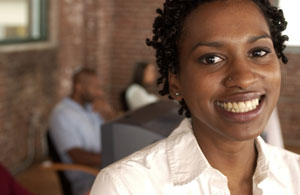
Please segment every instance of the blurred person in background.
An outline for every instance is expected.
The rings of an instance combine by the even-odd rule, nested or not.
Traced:
[[[101,167],[101,134],[100,127],[104,120],[112,117],[114,113],[112,109],[105,99],[101,87],[100,82],[95,71],[87,68],[83,68],[73,75],[73,89],[71,95],[60,101],[53,110],[50,121],[50,136],[61,158],[64,163],[74,163],[99,168]],[[70,171],[66,171],[66,177],[70,180],[73,193],[76,194],[85,194],[90,188],[95,178],[95,177],[82,172]]]
[[[150,92],[152,90],[149,90],[155,86],[157,74],[155,65],[147,62],[139,62],[137,63],[136,63],[134,71],[132,80],[130,84],[126,89],[126,90],[122,92],[121,97],[122,104],[125,111],[132,110],[136,109],[151,103],[158,101],[159,99],[156,95]]]

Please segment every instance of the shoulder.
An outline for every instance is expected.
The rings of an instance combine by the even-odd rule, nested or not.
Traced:
[[[275,147],[268,144],[265,144],[266,154],[267,152],[269,162],[270,162],[270,169],[276,171],[279,176],[288,175],[289,178],[296,179],[300,181],[300,155],[297,154],[286,150],[284,149]]]
[[[292,152],[285,149],[280,148],[273,146],[269,144],[265,144],[265,149],[268,154],[268,156],[272,159],[282,161],[288,161],[293,162],[299,165],[300,167],[300,155]]]
[[[143,87],[137,84],[131,84],[128,88],[126,92],[126,94],[128,94],[142,91],[146,91]]]
[[[63,99],[56,104],[53,110],[53,113],[61,113],[59,112],[65,111],[71,108],[71,106],[70,106],[68,98],[65,98]]]
[[[159,141],[142,149],[115,163],[114,163],[106,168],[104,168],[104,170],[112,172],[129,169],[137,169],[146,171],[150,169],[148,168],[153,168],[157,167],[158,163],[165,163],[167,162],[166,143],[166,139],[163,139]]]
[[[168,181],[170,176],[166,148],[166,139],[163,139],[141,150],[136,152],[129,156],[103,169],[98,175],[93,187],[92,194],[114,194],[111,192],[116,191],[119,193],[125,194],[134,192],[138,192],[138,189],[142,189],[147,186],[152,185],[157,182],[164,181]]]
[[[77,127],[79,123],[83,123],[84,119],[84,116],[82,112],[77,106],[76,108],[77,105],[67,98],[64,98],[56,105],[52,111],[51,116],[50,114],[49,126],[51,130],[60,131],[61,128],[65,129],[75,129],[70,127]]]
[[[70,117],[79,113],[80,113],[78,107],[74,101],[69,98],[64,98],[55,106],[52,112],[52,118],[59,118]]]

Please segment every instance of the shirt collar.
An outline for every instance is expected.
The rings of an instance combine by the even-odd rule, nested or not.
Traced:
[[[202,152],[198,144],[193,132],[190,119],[185,118],[181,123],[171,134],[167,139],[167,151],[169,164],[171,173],[173,180],[174,185],[183,185],[189,183],[201,175],[205,170],[210,168],[213,169]],[[258,153],[257,165],[255,173],[253,177],[254,182],[257,184],[261,182],[270,176],[280,178],[280,177],[273,167],[271,172],[268,147],[260,136],[255,139],[255,142]]]
[[[175,129],[172,133],[167,139],[167,150],[169,163],[174,184],[177,185],[183,185],[189,183],[197,177],[206,169],[210,166],[199,146],[192,130],[191,123],[189,119],[184,119],[181,123],[178,128]]]
[[[253,183],[257,185],[262,189],[264,185],[268,186],[271,181],[271,183],[275,181],[277,185],[271,185],[275,188],[279,187],[279,183],[281,187],[286,185],[285,184],[284,177],[282,177],[286,174],[281,171],[284,170],[280,168],[281,164],[277,161],[281,159],[276,159],[276,154],[273,152],[280,152],[277,150],[273,150],[270,148],[275,147],[269,145],[265,143],[263,139],[259,136],[255,140],[256,147],[258,152],[258,156],[256,169],[253,178]]]
[[[254,177],[255,177],[261,174],[269,171],[270,169],[269,161],[267,157],[268,154],[266,150],[266,144],[262,138],[261,137],[257,137],[255,140],[255,145],[258,152],[257,165],[254,175]]]

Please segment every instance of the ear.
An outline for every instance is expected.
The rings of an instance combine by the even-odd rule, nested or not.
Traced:
[[[174,99],[178,101],[182,100],[181,89],[179,80],[178,75],[179,74],[175,74],[169,71],[168,77],[169,83],[169,88],[170,94]],[[176,93],[179,93],[179,95],[176,95]]]

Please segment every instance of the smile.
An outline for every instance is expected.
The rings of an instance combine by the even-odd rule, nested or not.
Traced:
[[[257,107],[260,103],[259,98],[253,98],[255,99],[245,101],[235,102],[222,102],[218,101],[217,104],[217,106],[229,112],[236,113],[242,113],[249,112],[256,109]]]

